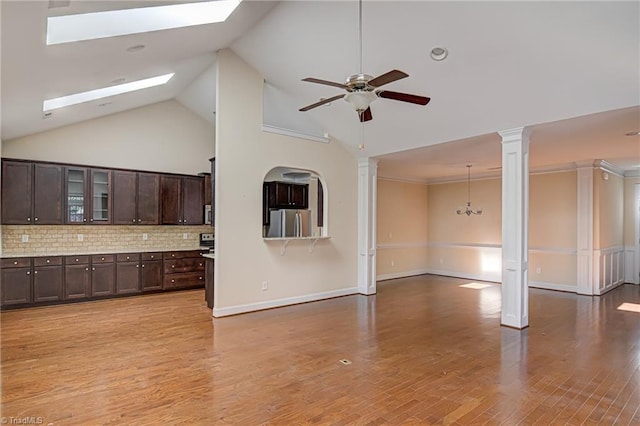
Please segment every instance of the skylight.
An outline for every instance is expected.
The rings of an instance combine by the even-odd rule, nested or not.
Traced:
[[[47,45],[57,44],[154,31],[214,23],[226,21],[242,0],[218,0],[212,1],[118,10],[51,17],[47,18]]]
[[[48,111],[64,107],[78,104],[129,92],[165,84],[173,77],[174,73],[163,75],[136,81],[74,94],[43,101],[43,111]]]

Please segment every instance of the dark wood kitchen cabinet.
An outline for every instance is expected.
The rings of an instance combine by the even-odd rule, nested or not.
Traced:
[[[275,181],[263,183],[263,213],[262,215],[263,225],[269,225],[270,219],[270,210],[277,209],[307,209],[309,204],[308,199],[308,184],[300,184]]]
[[[94,169],[71,167],[65,167],[65,194],[66,204],[65,223],[70,224],[111,224],[111,171],[106,169]]]
[[[110,254],[103,255],[91,255],[91,296],[105,296],[114,294],[116,282],[114,256]]]
[[[136,224],[143,225],[157,225],[159,222],[159,215],[160,175],[149,173],[142,173],[126,171],[112,171],[113,198],[113,224],[126,225]]]
[[[160,181],[161,195],[161,224],[195,225],[203,224],[203,178],[199,177],[176,176],[170,175],[161,175]]]
[[[62,167],[57,165],[15,161],[6,161],[2,160],[2,224],[63,224],[62,210],[63,198],[63,176]]]
[[[2,306],[20,304],[24,304],[32,302],[32,292],[31,258],[12,258],[10,259],[2,259],[0,276],[2,281],[0,288],[1,292],[0,299]]]
[[[162,290],[162,277],[163,269],[162,252],[151,252],[149,253],[142,253],[141,270],[140,282],[142,291]]]
[[[117,255],[116,272],[116,294],[138,293],[140,290],[140,253],[125,253]]]
[[[89,256],[82,255],[80,256],[66,256],[64,260],[64,296],[65,300],[81,299],[88,298],[91,294],[91,274],[89,260]]]
[[[62,257],[58,256],[52,257],[38,257],[33,259],[34,266],[33,269],[33,302],[37,303],[42,302],[50,302],[63,300],[63,277],[64,273]]]

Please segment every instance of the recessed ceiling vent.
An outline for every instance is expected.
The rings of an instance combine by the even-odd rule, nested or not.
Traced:
[[[283,172],[281,176],[285,179],[300,180],[309,179],[312,175],[308,172],[303,172],[292,171],[288,172]]]
[[[48,4],[48,8],[50,9],[64,7],[68,7],[70,4],[70,0],[49,0]]]

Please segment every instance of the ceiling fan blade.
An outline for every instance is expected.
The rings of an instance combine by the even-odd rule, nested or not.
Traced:
[[[343,98],[346,94],[342,94],[329,98],[320,100],[320,101],[302,108],[298,111],[304,112],[317,107],[331,102],[335,100]]]
[[[359,114],[360,122],[366,122],[372,120],[372,113],[370,107],[368,107],[368,108]]]
[[[315,83],[320,84],[327,85],[344,89],[346,90],[349,87],[344,84],[315,78],[309,77],[307,78],[302,79],[302,81]]]
[[[408,75],[402,71],[398,70],[393,70],[374,78],[368,82],[368,85],[375,87],[379,87],[392,82],[408,77]]]
[[[378,97],[400,101],[422,105],[427,105],[431,98],[410,94],[408,94],[390,91],[378,91],[377,94]]]

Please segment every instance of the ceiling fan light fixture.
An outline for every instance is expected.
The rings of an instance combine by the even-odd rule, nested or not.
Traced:
[[[434,61],[441,61],[445,59],[448,55],[448,51],[446,48],[440,47],[435,47],[431,49],[430,56]]]
[[[351,92],[344,96],[344,99],[354,107],[356,111],[362,111],[366,110],[369,106],[377,97],[377,96],[374,92],[357,91]]]

